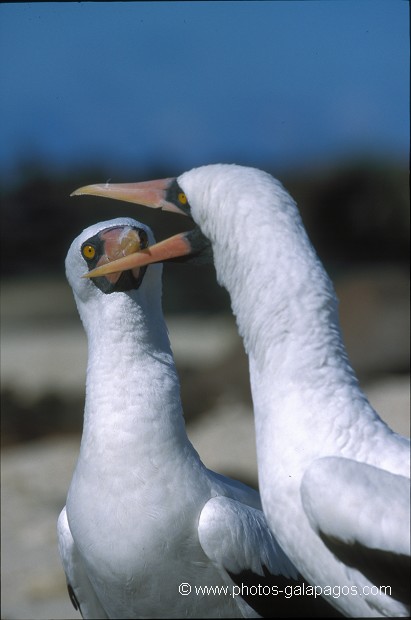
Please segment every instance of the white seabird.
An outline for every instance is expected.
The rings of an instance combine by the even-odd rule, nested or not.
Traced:
[[[93,194],[180,212],[192,217],[197,226],[193,231],[160,243],[118,263],[127,268],[193,252],[206,257],[208,250],[201,233],[210,241],[218,280],[229,292],[232,306],[248,357],[254,410],[260,492],[264,511],[271,529],[282,547],[304,577],[337,609],[349,616],[409,616],[410,506],[410,440],[393,432],[372,408],[363,392],[347,357],[340,330],[337,299],[331,282],[309,240],[296,205],[281,183],[264,171],[235,165],[216,164],[191,170],[174,179],[132,184],[93,185],[78,189],[75,194]]]
[[[84,618],[153,618],[258,617],[268,608],[268,616],[284,616],[284,610],[294,613],[301,600],[291,600],[282,588],[298,585],[298,573],[276,542],[266,523],[258,493],[248,486],[207,470],[187,437],[180,398],[179,383],[161,305],[161,265],[154,265],[91,279],[80,277],[90,269],[154,243],[149,227],[127,218],[120,218],[89,227],[73,241],[66,259],[66,272],[88,340],[88,359],[84,423],[79,456],[64,508],[58,520],[59,548],[72,601]],[[300,615],[318,615],[317,607],[304,604]],[[266,590],[258,596],[258,585]]]

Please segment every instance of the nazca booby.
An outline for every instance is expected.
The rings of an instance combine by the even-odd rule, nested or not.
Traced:
[[[92,279],[81,278],[84,272],[154,242],[151,229],[127,217],[90,226],[73,241],[66,259],[66,272],[88,340],[88,358],[84,423],[79,456],[68,493],[66,505],[58,520],[59,548],[71,598],[84,618],[110,618],[259,617],[266,607],[270,617],[293,611],[296,601],[280,593],[285,586],[296,585],[299,575],[276,542],[266,523],[258,494],[254,489],[207,469],[187,437],[180,398],[179,383],[161,305],[161,264],[140,268]],[[220,594],[201,594],[202,588],[220,588]],[[258,584],[265,588],[264,595],[256,596]],[[279,596],[275,595],[269,588],[278,588]],[[314,618],[319,611],[314,606],[312,612]],[[308,610],[305,602],[301,616]]]
[[[94,194],[190,215],[197,226],[193,231],[169,239],[109,266],[106,271],[143,265],[181,255],[207,255],[211,244],[218,282],[229,291],[233,311],[248,355],[255,423],[259,482],[263,508],[272,531],[284,550],[307,581],[316,586],[336,609],[349,616],[403,616],[409,614],[410,508],[410,440],[393,432],[372,408],[361,388],[348,359],[340,331],[337,300],[332,284],[307,235],[296,204],[280,182],[264,171],[230,164],[215,164],[190,170],[177,178],[143,183],[92,185],[75,190],[74,194]]]

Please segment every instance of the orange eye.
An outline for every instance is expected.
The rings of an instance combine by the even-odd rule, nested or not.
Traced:
[[[95,247],[91,245],[85,245],[84,247],[83,245],[82,252],[83,256],[86,260],[90,260],[94,258],[96,253]]]
[[[178,195],[178,199],[181,204],[186,204],[187,202],[187,198],[185,194],[186,193],[180,192]]]

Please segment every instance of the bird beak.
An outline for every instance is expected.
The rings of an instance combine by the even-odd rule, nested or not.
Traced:
[[[84,186],[79,188],[72,192],[71,196],[86,195],[91,195],[115,199],[145,206],[174,212],[179,214],[186,215],[186,213],[171,202],[166,199],[167,191],[175,180],[174,178],[167,178],[165,179],[135,183],[113,184],[109,183]]]
[[[140,251],[141,247],[141,242],[137,230],[129,227],[115,227],[103,231],[98,235],[104,244],[104,253],[97,264],[95,271],[104,270],[104,266],[111,265],[123,258],[127,258],[134,255]],[[115,271],[111,270],[107,273],[101,274],[106,276],[108,281],[113,285],[117,282],[125,268],[121,269],[117,268]],[[137,280],[139,276],[139,265],[128,268],[133,271],[133,275]],[[83,277],[90,277],[90,271]]]
[[[83,277],[90,278],[98,277],[128,270],[133,270],[153,263],[191,255],[194,251],[189,238],[191,232],[186,232],[175,235],[148,248],[127,255],[107,263],[94,269],[83,275]]]
[[[201,233],[197,227],[193,230],[175,235],[150,247],[113,261],[88,272],[83,277],[92,278],[144,266],[152,263],[180,259],[201,262],[210,262],[211,247],[207,239]],[[167,192],[175,181],[174,177],[165,179],[137,183],[115,184],[110,183],[84,186],[74,191],[70,196],[91,195],[111,198],[185,215],[189,215],[184,210],[179,208],[167,199]],[[206,259],[197,259],[201,255]]]

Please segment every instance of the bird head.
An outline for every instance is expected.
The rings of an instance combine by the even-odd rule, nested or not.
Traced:
[[[95,277],[91,279],[87,277],[90,272],[123,258],[137,253],[155,242],[153,234],[149,227],[130,218],[117,218],[88,227],[73,241],[66,257],[66,272],[67,278],[77,297],[84,300],[98,291],[105,295],[116,293],[127,292],[139,289],[145,276],[147,266],[135,266],[128,268],[117,267],[115,271]]]
[[[270,200],[266,200],[267,194],[271,197],[283,188],[269,174],[258,169],[230,164],[213,164],[193,169],[177,177],[136,183],[113,184],[109,183],[84,186],[74,191],[71,196],[92,195],[115,199],[162,210],[174,212],[191,218],[196,226],[191,230],[174,236],[89,272],[88,276],[93,278],[112,273],[118,268],[129,269],[157,262],[166,261],[200,263],[209,263],[216,259],[227,255],[227,250],[230,245],[235,251],[230,254],[234,258],[238,251],[250,252],[250,243],[246,236],[250,224],[255,228],[266,225],[266,218],[264,212],[265,205],[270,206]],[[256,203],[259,207],[258,212],[253,207]],[[273,182],[277,183],[273,194]],[[258,240],[258,233],[253,236]],[[242,243],[244,238],[248,244]]]

